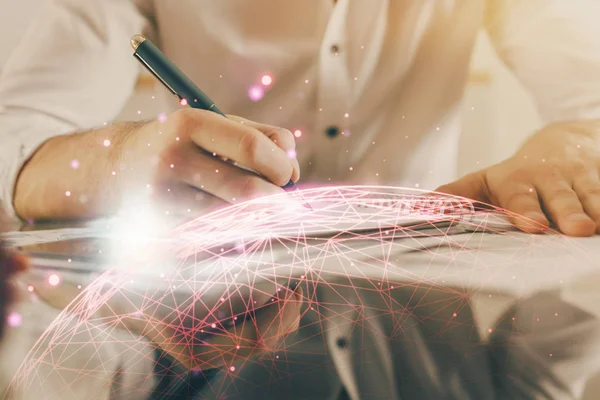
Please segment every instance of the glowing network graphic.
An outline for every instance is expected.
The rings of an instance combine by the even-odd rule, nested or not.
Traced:
[[[476,344],[477,333],[447,339],[457,328],[473,332],[489,327],[478,327],[471,309],[471,294],[488,291],[509,291],[518,296],[566,283],[573,272],[563,267],[584,252],[559,234],[524,235],[506,225],[506,213],[456,198],[391,187],[352,186],[311,189],[258,199],[225,208],[182,225],[162,237],[154,238],[123,257],[86,287],[73,293],[73,300],[40,338],[12,382],[10,393],[34,393],[37,398],[83,390],[80,385],[96,375],[96,387],[115,386],[126,398],[157,384],[157,365],[168,358],[172,365],[161,370],[166,380],[173,381],[188,375],[203,376],[209,371],[219,371],[218,379],[203,388],[206,397],[229,398],[256,390],[275,396],[291,382],[309,379],[320,368],[336,374],[332,352],[349,351],[373,355],[372,345],[379,340],[410,345],[416,340],[409,333],[426,325],[432,335],[462,357]],[[118,358],[140,373],[122,383],[109,374]],[[289,305],[295,305],[301,318],[298,333],[286,332],[299,321],[289,321]],[[69,283],[53,274],[50,290],[64,290]],[[78,354],[93,354],[85,365],[74,365]],[[377,359],[362,358],[365,368],[377,365]],[[258,327],[267,314],[270,321],[265,327]],[[111,356],[96,356],[109,347]]]

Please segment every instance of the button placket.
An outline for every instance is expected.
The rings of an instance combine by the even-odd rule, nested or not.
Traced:
[[[344,53],[345,41],[346,19],[348,7],[348,1],[340,1],[333,10],[324,38],[320,53],[319,68],[319,81],[316,107],[321,110],[317,114],[316,128],[315,132],[321,135],[318,158],[328,165],[322,165],[322,170],[327,171],[331,178],[335,178],[339,173],[340,166],[339,155],[341,133],[348,128],[348,119],[344,117],[345,113],[349,112],[348,107],[350,103],[351,87],[348,69],[346,64],[347,60]]]

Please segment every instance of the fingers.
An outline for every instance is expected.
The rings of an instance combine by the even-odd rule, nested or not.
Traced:
[[[184,182],[178,182],[176,181],[168,185],[161,185],[154,190],[152,197],[153,203],[158,209],[159,213],[163,213],[172,216],[183,216],[193,218],[203,215],[229,204],[221,199]]]
[[[190,137],[196,145],[210,153],[215,153],[220,156],[230,159],[260,174],[278,186],[283,186],[288,183],[293,174],[293,165],[287,154],[270,139],[258,130],[252,127],[207,111],[188,109],[178,111],[176,121],[178,129],[182,129],[190,133]]]
[[[556,176],[552,179],[542,179],[548,177],[543,175],[536,176],[536,189],[541,199],[546,212],[558,227],[560,231],[569,236],[590,236],[594,234],[596,230],[596,224],[586,213],[576,192],[572,189],[571,185],[565,178]]]
[[[181,181],[191,186],[211,194],[229,203],[234,203],[263,196],[284,193],[283,189],[276,185],[249,171],[244,170],[210,155],[206,154],[199,149],[191,146],[181,149],[181,162],[172,169],[172,173]]]
[[[539,233],[546,230],[549,225],[549,222],[543,212],[537,192],[533,186],[523,181],[512,180],[504,184],[496,195],[498,204],[503,208],[516,214],[509,214],[510,221],[519,229],[527,233]]]
[[[489,202],[489,197],[486,190],[487,186],[485,182],[485,171],[481,171],[479,172],[471,173],[452,183],[441,186],[435,191],[438,192],[456,196],[460,196],[477,201],[484,202]]]
[[[292,179],[295,183],[300,179],[300,169],[295,150],[296,148],[296,142],[293,135],[289,130],[279,127],[259,123],[236,116],[228,116],[230,119],[235,120],[252,127],[260,131],[270,139],[287,154],[293,165],[294,171],[293,169]]]
[[[596,225],[596,232],[600,234],[600,179],[596,170],[591,170],[575,179],[573,184],[573,188],[579,199],[586,214],[593,220]]]

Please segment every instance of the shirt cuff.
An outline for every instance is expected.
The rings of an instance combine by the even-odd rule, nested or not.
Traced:
[[[13,203],[14,190],[17,178],[23,166],[43,143],[53,137],[72,132],[76,128],[68,123],[47,115],[29,111],[8,111],[0,107],[0,139],[2,143],[0,147],[0,206],[10,218],[17,218]]]

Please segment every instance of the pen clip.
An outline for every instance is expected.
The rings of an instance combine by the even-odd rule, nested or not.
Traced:
[[[147,69],[151,74],[155,77],[170,91],[175,95],[178,96],[177,92],[158,74],[153,69],[136,51],[134,55]]]

